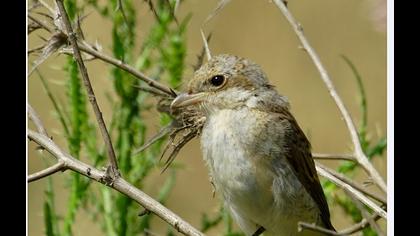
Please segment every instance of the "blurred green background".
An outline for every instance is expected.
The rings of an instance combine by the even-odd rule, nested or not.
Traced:
[[[314,152],[327,153],[350,153],[352,145],[345,125],[334,103],[321,80],[317,71],[307,54],[299,48],[299,43],[291,28],[273,3],[269,1],[233,0],[214,18],[203,28],[206,33],[213,32],[210,48],[213,54],[227,53],[249,58],[262,66],[271,81],[281,93],[287,96],[291,102],[292,112],[311,141]],[[350,69],[339,56],[345,54],[357,67],[364,80],[368,104],[368,130],[373,142],[386,134],[387,110],[386,97],[386,27],[381,19],[382,12],[376,1],[357,0],[353,1],[326,0],[322,1],[303,1],[291,0],[288,7],[303,26],[306,35],[329,72],[338,91],[357,124],[360,120],[360,113],[356,80]],[[182,163],[185,167],[178,172],[175,187],[168,198],[167,207],[198,228],[202,212],[217,212],[219,208],[219,199],[212,197],[212,189],[208,179],[207,170],[201,157],[198,140],[194,139],[182,150],[177,158],[177,162]],[[189,13],[193,13],[187,29],[187,65],[185,73],[185,82],[192,74],[192,67],[202,47],[200,28],[209,14],[217,6],[217,1],[185,0],[176,13],[181,18]],[[61,147],[66,148],[64,140],[60,137],[61,128],[57,119],[52,114],[52,106],[39,81],[34,73],[28,80],[28,100],[39,114],[50,133]],[[109,79],[109,67],[104,63],[96,60],[86,63],[98,101],[106,121],[111,120],[112,110],[104,93],[111,91],[112,83]],[[46,180],[41,180],[28,185],[28,219],[29,235],[43,235],[44,231],[42,212]],[[96,12],[87,10],[88,15],[82,26],[87,41],[92,42],[99,41],[105,53],[110,54],[111,22],[103,18]],[[63,56],[54,55],[38,68],[50,84],[51,89],[60,99],[64,99],[62,78],[65,74],[60,70],[65,60]],[[134,1],[137,11],[137,36],[138,44],[143,41],[150,28],[153,17],[147,4],[142,1]],[[102,235],[99,227],[91,222],[83,210],[77,213],[74,235]],[[56,206],[60,214],[65,212],[68,191],[65,187],[64,176],[70,174],[67,172],[54,175],[54,186],[56,190]],[[28,143],[28,174],[44,168],[44,164],[33,143]],[[160,169],[156,167],[143,190],[152,195],[156,194],[164,179],[170,172],[159,174]],[[350,221],[338,207],[332,207],[332,221],[338,230],[349,225]],[[157,112],[153,110],[146,118],[149,127],[147,136],[151,137],[159,128]],[[42,44],[41,36],[45,36],[44,32],[36,32],[28,38],[28,49]],[[386,158],[375,158],[374,163],[386,180]],[[166,227],[155,227],[157,234],[166,232]],[[324,162],[327,166],[336,167],[338,162]],[[155,219],[154,224],[158,226],[164,225],[160,219]],[[207,234],[218,235],[218,227]],[[366,176],[358,173],[357,180],[364,180]],[[29,56],[29,63],[36,57]]]

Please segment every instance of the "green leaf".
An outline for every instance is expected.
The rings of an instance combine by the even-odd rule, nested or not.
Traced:
[[[43,209],[44,216],[45,234],[48,236],[53,236],[60,235],[59,231],[58,222],[58,218],[55,212],[54,195],[52,177],[48,177],[47,180],[47,184],[45,192],[45,197]]]

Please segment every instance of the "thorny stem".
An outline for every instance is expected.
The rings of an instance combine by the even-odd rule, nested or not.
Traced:
[[[112,174],[116,177],[120,175],[118,169],[118,165],[113,146],[103,118],[99,107],[96,101],[96,98],[93,89],[91,85],[90,80],[79,49],[75,33],[74,33],[66,11],[62,0],[56,0],[57,5],[60,13],[60,16],[68,34],[68,38],[72,46],[74,59],[76,60],[83,79],[84,84],[87,92],[88,97],[94,111],[99,127],[107,149],[108,155],[110,162]]]

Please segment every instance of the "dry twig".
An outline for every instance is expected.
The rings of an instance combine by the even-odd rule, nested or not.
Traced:
[[[387,213],[379,206],[373,202],[361,192],[349,184],[339,179],[327,171],[321,166],[320,166],[318,162],[316,165],[316,169],[319,174],[324,177],[331,181],[340,187],[346,190],[353,195],[364,204],[377,213],[382,217],[386,219],[387,217]]]
[[[351,117],[349,113],[337,92],[333,84],[331,79],[328,74],[320,59],[315,51],[309,43],[303,32],[303,28],[297,21],[290,12],[284,2],[280,0],[273,0],[292,27],[295,33],[301,42],[303,47],[313,61],[320,74],[322,79],[326,86],[331,96],[334,100],[340,111],[344,119],[348,129],[350,133],[353,144],[355,153],[355,157],[360,165],[365,169],[382,191],[386,193],[386,185],[383,179],[378,172],[373,166],[366,156],[362,149],[356,128]]]
[[[152,198],[126,181],[121,177],[110,180],[106,170],[102,171],[81,161],[76,159],[56,145],[47,135],[38,115],[32,109],[31,116],[36,121],[36,125],[39,131],[28,130],[28,138],[38,144],[59,161],[54,165],[46,169],[29,176],[28,182],[34,181],[43,178],[59,171],[63,171],[68,169],[74,171],[100,183],[108,186],[122,193],[137,202],[150,212],[152,212],[171,225],[178,231],[186,235],[203,236],[203,234],[174,213]]]
[[[88,73],[83,61],[78,45],[75,32],[74,33],[62,0],[56,0],[57,5],[59,10],[61,19],[68,33],[68,39],[72,45],[74,58],[77,62],[80,72],[82,76],[84,85],[86,89],[88,97],[94,111],[101,133],[106,146],[113,176],[113,177],[117,177],[120,175],[118,169],[118,165],[113,146],[103,118],[99,107],[96,101],[96,98],[92,87],[90,81]]]

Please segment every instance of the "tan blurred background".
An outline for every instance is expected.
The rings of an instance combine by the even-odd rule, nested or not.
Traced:
[[[310,59],[304,51],[298,49],[299,43],[288,24],[274,4],[268,0],[233,0],[203,30],[214,33],[210,45],[213,54],[228,53],[246,57],[260,64],[279,91],[290,98],[293,112],[302,128],[311,140],[314,152],[331,153],[351,153],[351,142],[344,123]],[[378,1],[357,0],[349,1],[326,0],[320,1],[306,1],[290,0],[289,8],[304,27],[304,31],[312,45],[318,53],[330,74],[343,100],[357,122],[360,115],[358,101],[356,81],[350,70],[340,57],[343,53],[352,60],[363,77],[367,95],[369,130],[373,142],[386,135],[386,28],[384,10],[380,10]],[[185,146],[176,159],[186,167],[178,172],[176,186],[169,198],[168,207],[195,226],[200,227],[200,219],[203,212],[217,212],[219,205],[218,198],[212,198],[212,190],[208,180],[207,171],[202,160],[198,139]],[[188,28],[187,41],[187,65],[193,65],[202,45],[199,30],[202,23],[208,15],[217,5],[217,1],[187,0],[180,7],[177,13],[181,18],[190,12],[194,13]],[[52,107],[35,73],[28,81],[28,100],[37,111],[55,140],[65,149],[66,145],[60,137],[60,126],[57,119],[52,114]],[[28,185],[28,226],[30,235],[43,235],[44,231],[42,211],[46,181],[42,180]],[[100,105],[103,111],[105,119],[109,121],[112,112],[104,93],[111,90],[111,81],[108,77],[109,67],[101,61],[88,62],[88,70]],[[111,32],[111,23],[101,18],[96,12],[87,10],[90,14],[84,23],[83,28],[86,39],[91,42],[97,41],[101,43],[105,52],[110,54]],[[54,93],[63,101],[63,74],[61,70],[64,61],[62,56],[54,55],[39,68],[42,74],[47,78]],[[138,45],[140,45],[151,26],[152,16],[146,3],[142,1],[135,1],[138,11]],[[64,213],[68,194],[65,184],[67,172],[53,176],[56,193],[56,206],[59,213]],[[102,235],[99,227],[88,220],[87,214],[81,210],[77,216],[74,235]],[[32,173],[43,168],[44,164],[39,154],[35,152],[33,143],[28,144],[28,172]],[[155,174],[149,177],[144,191],[152,195],[156,194],[157,188],[169,172],[162,175]],[[332,220],[337,229],[347,226],[350,222],[337,207],[333,207]],[[150,126],[149,138],[160,127],[155,111],[146,116]],[[386,179],[386,157],[375,159],[374,164]],[[29,37],[29,49],[42,44],[38,36],[47,35],[37,32]],[[156,219],[156,233],[166,232],[166,226]],[[185,78],[189,78],[193,72],[189,66],[185,73]],[[334,168],[338,163],[324,162]],[[217,230],[212,231],[207,235],[218,235]],[[365,175],[358,175],[358,180],[363,180]],[[34,57],[30,56],[28,61],[33,61]]]

